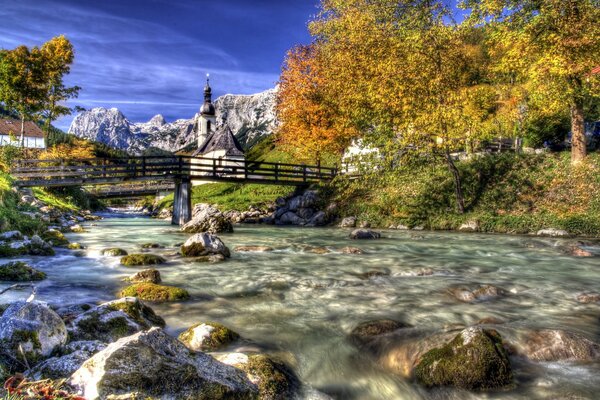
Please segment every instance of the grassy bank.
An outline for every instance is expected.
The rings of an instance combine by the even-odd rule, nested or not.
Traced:
[[[249,184],[215,183],[207,184],[193,187],[192,192],[192,204],[203,203],[216,204],[222,211],[231,210],[236,210],[243,211],[248,210],[250,206],[261,207],[270,204],[278,197],[287,195],[293,192],[294,187],[285,186]],[[170,195],[161,200],[159,204],[159,208],[171,207],[173,202],[173,194]]]
[[[44,223],[38,220],[27,217],[21,212],[36,211],[28,206],[23,206],[19,205],[19,195],[12,187],[12,177],[4,172],[0,172],[0,232],[18,230],[27,235],[40,232],[45,227]]]
[[[340,216],[354,215],[379,227],[401,224],[411,227],[422,226],[427,229],[440,230],[458,229],[463,223],[476,220],[482,232],[527,233],[550,227],[566,230],[576,235],[600,236],[600,154],[592,154],[580,165],[571,167],[569,154],[518,155],[506,154],[490,155],[458,163],[462,179],[467,210],[463,215],[456,212],[452,178],[444,164],[429,161],[399,169],[368,175],[358,180],[352,181],[342,178],[323,188],[329,200],[338,202]]]

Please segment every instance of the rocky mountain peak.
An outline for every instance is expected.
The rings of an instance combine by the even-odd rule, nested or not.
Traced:
[[[150,148],[156,148],[172,152],[176,152],[196,142],[195,128],[198,115],[188,120],[182,119],[168,124],[161,114],[152,117],[148,122],[140,123],[131,123],[117,108],[95,108],[77,115],[69,128],[69,132],[79,137],[100,142],[112,147],[125,150],[132,154],[139,154]],[[277,89],[271,89],[264,92],[252,95],[227,95],[219,97],[215,102],[217,126],[228,125],[238,140],[245,148],[249,148],[261,138],[272,133],[277,124],[275,112],[275,105]]]

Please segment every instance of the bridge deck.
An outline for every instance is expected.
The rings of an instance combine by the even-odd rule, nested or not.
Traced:
[[[163,157],[105,158],[63,160],[19,160],[11,172],[16,178],[16,185],[22,187],[32,187],[73,186],[111,184],[126,182],[194,180],[218,182],[253,183],[300,186],[332,179],[338,173],[335,168],[305,165],[275,163],[252,161],[182,156]]]

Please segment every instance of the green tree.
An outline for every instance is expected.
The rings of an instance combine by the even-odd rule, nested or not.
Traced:
[[[577,163],[586,157],[586,143],[584,127],[584,114],[587,103],[599,101],[600,93],[597,89],[599,76],[590,72],[600,64],[600,0],[465,0],[463,5],[472,10],[471,21],[476,24],[486,24],[493,28],[492,47],[496,49],[499,55],[496,70],[505,74],[510,75],[523,82],[529,93],[529,100],[537,109],[556,114],[563,110],[569,110],[571,121],[572,143],[572,163]]]
[[[20,46],[11,51],[3,50],[0,56],[0,100],[8,110],[16,112],[19,116],[21,121],[20,140],[21,147],[24,145],[24,121],[33,119],[37,113],[41,112],[44,94],[43,87],[42,58],[39,49],[35,47],[31,50],[25,46]]]

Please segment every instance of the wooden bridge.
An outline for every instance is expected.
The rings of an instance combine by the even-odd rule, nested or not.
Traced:
[[[253,161],[184,156],[156,156],[150,157],[35,160],[18,160],[10,173],[16,178],[15,185],[19,187],[49,187],[111,185],[129,182],[172,182],[175,191],[173,220],[174,224],[183,224],[191,219],[191,187],[193,182],[227,182],[303,186],[333,179],[337,174],[337,169],[312,165],[276,163]]]

